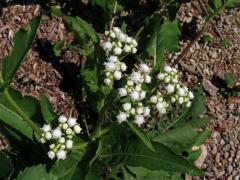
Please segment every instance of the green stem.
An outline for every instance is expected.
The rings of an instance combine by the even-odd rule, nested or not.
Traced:
[[[39,136],[41,135],[41,131],[39,127],[27,116],[29,115],[26,115],[14,100],[11,96],[8,91],[8,89],[4,89],[3,94],[7,100],[14,109],[23,119]]]

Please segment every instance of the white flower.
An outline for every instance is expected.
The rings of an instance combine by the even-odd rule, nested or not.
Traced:
[[[47,154],[50,159],[54,159],[55,155],[56,154],[52,151],[49,151]]]
[[[78,124],[74,126],[74,131],[77,135],[78,134],[82,131],[82,129]]]
[[[115,38],[116,36],[117,35],[113,32],[110,32],[110,36],[111,38]]]
[[[138,107],[136,111],[138,115],[139,114],[140,115],[144,113],[144,108],[142,107]]]
[[[46,132],[45,134],[45,138],[48,140],[50,140],[52,138],[52,134],[50,132]]]
[[[116,64],[112,62],[106,62],[104,63],[105,67],[106,70],[111,72],[115,71],[116,67]]]
[[[167,83],[169,83],[171,79],[169,76],[165,76],[164,81]]]
[[[108,59],[108,61],[113,62],[117,62],[118,60],[117,56],[110,56]]]
[[[115,47],[114,50],[114,54],[119,55],[122,53],[122,49],[119,47]]]
[[[71,135],[73,132],[71,128],[68,128],[66,131],[67,136],[68,135]]]
[[[134,85],[133,81],[129,80],[127,82],[128,87],[129,86],[133,86]]]
[[[186,107],[191,107],[191,102],[189,102],[191,101],[187,102]]]
[[[165,74],[163,73],[159,73],[157,76],[158,79],[160,80],[164,80],[165,76]]]
[[[119,33],[122,31],[117,27],[113,27],[113,31],[118,34]]]
[[[145,121],[143,116],[141,115],[136,115],[135,117],[135,121],[134,122],[140,127]]]
[[[131,76],[131,80],[136,83],[142,82],[141,81],[141,73],[139,72],[132,72]]]
[[[178,95],[181,96],[185,96],[185,90],[183,88],[179,88],[178,91]]]
[[[123,107],[124,111],[129,111],[131,108],[131,103],[126,103],[122,105],[124,106]]]
[[[150,68],[147,64],[140,64],[140,69],[142,72],[147,74],[150,73],[151,69]]]
[[[144,116],[149,116],[150,114],[150,108],[149,107],[145,107],[144,110]]]
[[[130,111],[131,114],[134,115],[136,111],[135,108],[132,108]]]
[[[157,110],[160,111],[162,111],[160,110],[165,108],[165,107],[163,103],[162,102],[158,102],[156,105]]]
[[[173,69],[169,66],[167,64],[164,68],[164,71],[170,73],[172,70]]]
[[[73,141],[71,140],[67,140],[66,143],[66,148],[68,149],[72,149],[73,145]]]
[[[179,97],[178,101],[180,105],[181,104],[184,102],[184,98],[183,97]]]
[[[137,41],[134,39],[132,39],[132,44],[135,48],[138,44]]]
[[[149,75],[145,75],[145,83],[149,84],[150,82],[151,84],[151,77]]]
[[[157,104],[157,100],[158,100],[156,96],[151,96],[150,99],[151,102],[155,104],[156,102]]]
[[[126,53],[127,53],[131,52],[131,50],[130,46],[126,45],[125,45],[123,49]]]
[[[122,33],[119,33],[118,35],[118,39],[122,42],[126,41],[125,40],[126,35]]]
[[[176,98],[175,97],[171,97],[171,101],[172,103],[176,102]]]
[[[65,141],[65,139],[66,138],[62,137],[58,139],[59,143],[62,143],[62,145]]]
[[[67,121],[67,117],[63,116],[62,114],[58,119],[59,122],[61,123],[65,123]]]
[[[52,131],[52,135],[54,139],[60,138],[62,135],[62,131],[58,128],[57,128]]]
[[[56,153],[57,159],[61,160],[59,159],[65,159],[66,157],[66,151],[62,150],[60,150]]]
[[[113,75],[115,79],[116,80],[120,80],[122,78],[122,74],[121,71],[115,71]]]
[[[130,95],[132,100],[137,101],[135,100],[139,100],[140,96],[138,91],[132,91]]]
[[[139,92],[140,91],[142,90],[141,84],[137,84],[135,87],[135,90]]]
[[[119,88],[119,92],[118,93],[120,97],[123,97],[127,95],[127,90],[124,88]]]
[[[40,142],[42,143],[46,143],[46,142],[45,138],[41,137],[43,138],[40,138]]]
[[[146,96],[146,91],[141,91],[140,95],[140,99],[144,99]]]
[[[127,114],[123,112],[119,112],[118,116],[117,114],[117,119],[119,123],[121,123],[127,120]]]
[[[109,86],[110,85],[112,84],[112,80],[108,78],[105,78],[104,81],[105,84]]]
[[[74,118],[69,118],[68,120],[68,124],[71,128],[72,127],[76,125],[76,120],[78,119]]]
[[[108,42],[104,42],[103,47],[104,50],[106,51],[110,51],[112,49],[112,45],[111,42],[107,41]]]
[[[136,48],[132,48],[132,52],[134,55],[137,51],[137,49]]]
[[[162,114],[166,114],[166,108],[163,108],[159,110],[159,113]]]
[[[43,132],[47,132],[51,130],[51,126],[49,125],[43,124],[45,125],[41,128]]]
[[[174,89],[174,85],[170,84],[168,84],[165,88],[168,94],[169,94],[173,93],[175,88]]]
[[[129,44],[130,42],[131,44],[132,38],[127,36],[126,38],[125,36],[125,42]]]
[[[121,65],[120,69],[121,67],[121,71],[126,71],[127,69],[127,68],[126,64],[122,62]]]
[[[191,99],[195,98],[194,97],[193,93],[190,91],[188,93],[188,97]]]

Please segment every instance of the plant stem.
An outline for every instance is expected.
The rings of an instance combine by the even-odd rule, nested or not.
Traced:
[[[27,116],[23,110],[22,112],[22,110],[14,100],[10,94],[9,95],[8,89],[4,89],[3,94],[6,98],[9,103],[14,109],[23,119],[39,136],[41,135],[41,131],[39,127],[28,117],[28,114]]]
[[[115,17],[117,6],[117,0],[115,0],[115,2],[113,12],[113,17],[111,21],[110,28],[111,31],[114,23]]]
[[[211,22],[213,18],[217,15],[225,8],[226,4],[226,2],[224,5],[213,14],[208,17],[206,22],[205,23],[203,27],[198,33],[196,36],[187,46],[178,57],[173,64],[173,66],[174,66],[180,62],[185,56],[190,49],[198,40],[208,27],[208,26]]]

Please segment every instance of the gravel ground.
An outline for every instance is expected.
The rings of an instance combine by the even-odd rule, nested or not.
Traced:
[[[210,35],[214,41],[210,42],[196,43],[187,55],[181,62],[179,67],[184,75],[186,83],[192,84],[197,83],[203,84],[206,97],[207,114],[212,117],[213,120],[208,128],[212,130],[212,136],[206,144],[208,153],[204,163],[200,166],[206,171],[205,177],[192,179],[229,179],[240,180],[240,174],[240,91],[233,96],[227,96],[221,92],[222,86],[217,82],[222,79],[225,72],[233,72],[240,83],[240,10],[225,12],[212,23],[205,35]],[[32,95],[39,99],[42,94],[47,94],[56,111],[60,114],[71,115],[79,115],[74,107],[74,103],[69,94],[74,89],[70,89],[71,82],[65,82],[66,78],[73,77],[77,68],[81,63],[82,59],[80,55],[70,50],[65,51],[63,57],[57,61],[51,58],[51,54],[46,47],[59,40],[66,40],[68,44],[73,41],[73,37],[72,33],[68,32],[61,20],[54,17],[44,16],[37,35],[37,40],[28,54],[26,60],[18,72],[14,81],[12,87],[19,90],[26,95]],[[14,5],[3,9],[0,18],[0,60],[11,51],[12,46],[10,41],[17,30],[22,26],[26,26],[28,22],[31,18],[39,13],[39,5],[34,5],[24,6]],[[203,21],[203,13],[193,0],[192,4],[187,4],[178,12],[182,23],[192,21],[192,17],[196,17],[196,22],[197,28],[201,28]],[[220,46],[220,42],[221,38],[227,38],[231,40],[231,45],[227,47]],[[184,48],[192,37],[186,37],[181,43],[181,47]],[[7,143],[0,139],[0,148]],[[169,56],[173,61],[179,53]],[[186,18],[181,18],[184,14]]]

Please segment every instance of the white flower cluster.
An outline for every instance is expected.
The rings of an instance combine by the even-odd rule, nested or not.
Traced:
[[[152,69],[146,64],[139,64],[139,71],[134,71],[128,76],[127,81],[124,87],[120,88],[118,93],[120,97],[127,97],[122,106],[122,110],[118,113],[117,118],[118,122],[121,123],[128,120],[133,120],[138,126],[142,126],[146,121],[146,119],[150,117],[150,112],[155,112],[155,109],[161,115],[165,114],[170,110],[170,106],[176,107],[173,105],[177,103],[181,105],[184,104],[188,107],[192,106],[191,105],[191,101],[194,97],[192,92],[188,90],[187,87],[180,84],[177,70],[166,65],[163,71],[158,74],[157,78],[161,81],[159,87],[156,91],[150,98],[151,99],[146,99],[147,92],[143,90],[143,83],[150,84],[152,79],[150,75]]]
[[[140,64],[139,67],[139,71],[133,71],[131,75],[128,78],[125,87],[121,88],[119,88],[119,96],[122,97],[129,96],[131,100],[131,103],[127,103],[123,104],[123,111],[120,111],[117,117],[119,123],[126,121],[128,118],[133,119],[135,123],[139,126],[140,126],[145,122],[145,118],[147,118],[150,114],[150,109],[148,106],[144,106],[146,96],[146,92],[142,88],[143,83],[147,84],[151,83],[151,79],[150,75],[151,69],[147,64]]]
[[[78,123],[76,122],[76,118],[68,118],[64,116],[60,116],[58,119],[59,123],[58,127],[54,129],[51,128],[51,125],[45,125],[41,128],[43,133],[41,139],[40,138],[41,143],[44,143],[49,142],[50,146],[49,144],[50,151],[48,153],[48,157],[53,160],[56,156],[57,159],[65,159],[68,151],[72,149],[73,145],[73,141],[72,139],[75,134],[79,134],[82,130]]]
[[[164,67],[164,71],[159,73],[157,77],[158,79],[162,81],[160,89],[161,88],[163,84],[163,86],[167,94],[171,96],[171,102],[174,103],[176,102],[180,104],[184,104],[188,107],[192,106],[191,105],[191,101],[194,97],[193,93],[185,86],[181,85],[179,82],[177,71],[176,69],[167,65]]]
[[[106,53],[107,57],[107,61],[104,63],[105,69],[105,73],[106,77],[104,80],[105,84],[110,85],[108,86],[112,85],[114,80],[120,80],[123,76],[122,72],[126,71],[127,67],[125,63],[119,60],[119,56],[125,53],[126,54],[131,53],[135,54],[137,51],[136,46],[137,48],[137,41],[123,33],[118,27],[113,27],[113,30],[105,32],[105,37],[101,39],[101,45]]]

